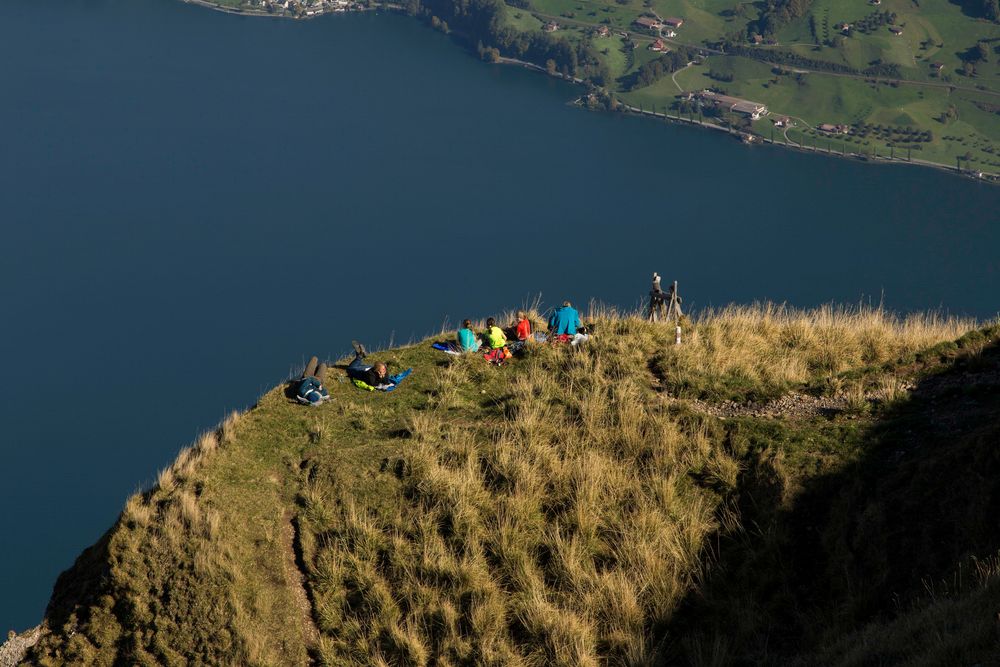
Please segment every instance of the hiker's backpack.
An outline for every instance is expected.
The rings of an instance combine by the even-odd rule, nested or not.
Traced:
[[[507,346],[504,347],[492,349],[482,355],[489,362],[499,366],[507,359],[511,358],[513,355]]]
[[[297,400],[301,403],[314,406],[319,404],[324,400],[329,398],[328,392],[317,378],[309,375],[300,382],[297,392]]]

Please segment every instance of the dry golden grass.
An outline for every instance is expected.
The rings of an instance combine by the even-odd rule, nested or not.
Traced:
[[[95,577],[92,589],[99,595],[73,600],[74,608],[86,609],[87,618],[73,619],[65,628],[52,627],[31,663],[42,665],[85,664],[191,664],[254,665],[300,664],[306,660],[305,649],[292,624],[286,627],[289,592],[281,582],[283,559],[275,558],[276,540],[265,520],[252,527],[240,524],[249,511],[261,512],[262,506],[248,507],[241,500],[260,497],[239,488],[237,499],[226,495],[218,473],[238,459],[235,476],[241,476],[258,463],[258,457],[233,445],[247,446],[247,430],[240,415],[232,412],[217,429],[199,437],[193,445],[182,450],[173,463],[160,471],[153,489],[129,497],[118,524],[95,549],[94,563],[82,558],[74,567],[77,578]],[[249,533],[254,537],[249,544],[241,538]],[[271,488],[257,484],[254,493]]]
[[[199,462],[201,456],[200,451],[197,447],[189,447],[181,450],[172,467],[176,480],[182,483],[190,479],[194,474]]]
[[[676,388],[769,392],[825,378],[844,386],[837,373],[895,361],[963,333],[972,323],[933,316],[898,319],[880,310],[826,308],[805,312],[764,304],[710,312],[685,323],[685,345],[674,347],[672,327],[607,310],[591,309],[598,334],[582,349],[537,347],[511,371],[499,375],[474,355],[458,358],[432,372],[427,406],[403,417],[408,440],[407,467],[398,495],[377,512],[342,498],[339,511],[308,518],[326,537],[317,550],[313,574],[326,663],[339,664],[364,656],[394,664],[522,664],[527,665],[650,664],[663,657],[654,638],[702,575],[710,550],[705,540],[724,523],[732,529],[740,518],[722,506],[720,493],[737,488],[742,465],[721,446],[719,429],[710,421],[665,409],[651,388],[650,359],[668,386],[677,378]],[[730,648],[722,641],[694,647],[702,664],[725,664]],[[897,401],[906,389],[886,376],[877,398]],[[372,430],[367,406],[348,409],[358,431]],[[860,386],[859,403],[869,402]]]
[[[141,493],[136,493],[129,497],[126,503],[123,513],[123,519],[134,528],[143,528],[149,525],[150,521],[156,516],[156,510],[145,501]]]
[[[845,408],[849,413],[856,414],[862,414],[869,411],[871,407],[868,397],[862,387],[852,387],[844,392],[843,396],[845,400]]]
[[[168,467],[161,470],[157,478],[157,488],[167,493],[173,491],[176,487],[177,481],[173,467]]]
[[[197,527],[201,524],[202,514],[196,498],[189,490],[183,488],[177,495],[176,501],[180,511],[180,516],[184,523],[189,529]]]
[[[220,536],[221,516],[217,511],[211,509],[205,512],[203,526],[205,538],[213,542],[218,540]]]
[[[347,385],[322,409],[304,411],[276,390],[252,417],[231,413],[215,431],[203,435],[159,475],[157,488],[128,500],[112,550],[123,565],[113,570],[127,607],[146,635],[108,641],[94,628],[87,629],[94,655],[113,656],[116,645],[129,647],[115,659],[141,663],[175,662],[206,648],[216,664],[301,664],[306,655],[296,631],[302,610],[289,601],[287,523],[294,515],[294,563],[303,563],[318,662],[328,665],[648,665],[669,659],[662,638],[683,600],[693,593],[713,565],[713,535],[736,532],[740,521],[729,496],[751,465],[729,450],[721,422],[662,399],[660,389],[682,396],[748,398],[823,380],[833,393],[854,392],[857,412],[905,397],[907,388],[882,366],[964,333],[971,323],[934,317],[895,318],[879,310],[826,308],[808,312],[766,305],[719,310],[685,321],[685,345],[674,347],[672,327],[594,307],[586,320],[596,324],[596,335],[581,349],[533,345],[526,357],[497,370],[475,355],[453,358],[413,348],[392,352],[419,370],[396,395],[362,394]],[[738,654],[737,642],[706,634],[685,651],[696,664],[725,664]],[[190,622],[192,607],[210,616],[218,628]],[[778,452],[769,463],[780,477],[782,465]],[[865,384],[846,372],[865,368]],[[192,629],[201,635],[178,650]]]
[[[218,429],[218,439],[221,444],[232,444],[237,426],[243,415],[239,412],[234,410],[227,415],[221,423]]]
[[[686,327],[684,345],[665,346],[659,361],[660,369],[670,387],[679,393],[738,395],[747,388],[765,393],[784,390],[791,386],[855,369],[889,363],[939,343],[955,339],[975,326],[975,322],[966,319],[926,314],[898,317],[881,309],[836,307],[830,306],[808,311],[797,310],[772,304],[736,306],[702,313]]]
[[[199,453],[205,455],[213,453],[218,448],[220,439],[216,432],[206,432],[199,437],[195,446]]]
[[[333,529],[316,555],[314,581],[325,660],[333,665],[359,655],[379,655],[391,664],[446,664],[472,661],[487,664],[562,665],[647,664],[656,657],[651,633],[665,622],[696,579],[705,538],[714,530],[717,496],[696,486],[685,472],[708,467],[721,479],[734,484],[738,469],[698,423],[669,415],[653,399],[644,360],[655,350],[654,326],[638,323],[646,343],[610,336],[582,350],[538,348],[509,379],[509,398],[500,397],[484,422],[455,421],[449,414],[465,397],[437,400],[405,417],[411,450],[399,501],[391,511],[369,514],[347,499],[336,517],[309,520]],[[447,384],[474,388],[482,367],[458,361],[435,377],[439,397]]]
[[[876,395],[879,400],[887,404],[896,402],[905,398],[908,392],[905,382],[896,376],[889,375],[879,378],[877,385]]]

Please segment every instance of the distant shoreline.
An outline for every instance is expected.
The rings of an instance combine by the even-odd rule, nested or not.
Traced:
[[[926,160],[897,158],[878,155],[870,156],[859,153],[839,154],[831,150],[824,151],[816,146],[811,148],[794,142],[772,140],[761,135],[736,132],[716,124],[653,111],[648,111],[622,103],[620,112],[661,119],[666,121],[726,132],[744,139],[748,136],[752,138],[743,142],[750,144],[758,142],[803,152],[875,164],[905,164],[932,168],[944,172],[1000,186],[1000,175],[986,173],[970,169],[959,169],[946,164]],[[307,20],[335,14],[368,12],[382,10],[399,12],[403,9],[401,5],[385,3],[381,4],[376,3],[369,7],[318,11],[311,14],[291,15],[285,11],[271,12],[263,10],[234,8],[207,0],[179,0],[183,2],[233,15],[253,16],[299,20]],[[501,56],[495,64],[512,65],[538,72],[578,85],[587,85],[582,79],[556,73],[552,74],[538,64],[514,58]]]
[[[259,16],[277,18],[296,18],[283,14],[273,13],[261,10],[233,8],[211,2],[207,0],[181,0],[182,3],[195,5],[234,15]]]
[[[293,15],[284,10],[272,12],[259,9],[232,7],[205,0],[179,0],[183,3],[194,5],[233,15],[251,16],[297,20],[307,20],[335,14],[368,12],[377,10],[396,11],[400,10],[401,6],[388,3],[377,3],[365,8],[336,9],[332,10],[323,9],[315,12],[301,15]]]
[[[995,185],[1000,185],[1000,178],[990,174],[979,177],[971,170],[957,171],[955,167],[927,160],[896,158],[880,155],[872,156],[856,152],[844,153],[807,146],[794,142],[784,142],[767,138],[754,133],[752,141],[743,141],[748,144],[761,143],[805,153],[814,154],[872,164],[897,164],[931,168],[948,173]],[[655,118],[679,124],[700,126],[704,128],[721,131],[742,138],[746,133],[732,131],[721,125],[645,110],[623,104],[626,113]]]

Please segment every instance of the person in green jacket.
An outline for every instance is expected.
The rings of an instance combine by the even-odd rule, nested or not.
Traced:
[[[507,343],[507,338],[502,329],[496,325],[494,318],[488,318],[486,323],[487,327],[486,336],[491,349],[496,349],[504,347]]]
[[[462,324],[462,328],[457,331],[457,340],[459,348],[462,352],[475,352],[479,350],[481,343],[472,328],[471,320],[465,319]]]

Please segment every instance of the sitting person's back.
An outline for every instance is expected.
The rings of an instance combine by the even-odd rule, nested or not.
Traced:
[[[493,349],[501,348],[505,346],[507,342],[507,338],[502,329],[496,325],[494,318],[489,318],[487,321],[487,329],[486,336],[490,347]]]
[[[578,311],[574,309],[569,301],[565,301],[562,307],[556,309],[553,313],[549,321],[549,332],[553,335],[563,335],[574,336],[581,325],[581,323]]]
[[[470,319],[463,320],[462,328],[458,330],[457,335],[458,345],[463,352],[474,352],[479,350],[481,343],[472,328]]]

